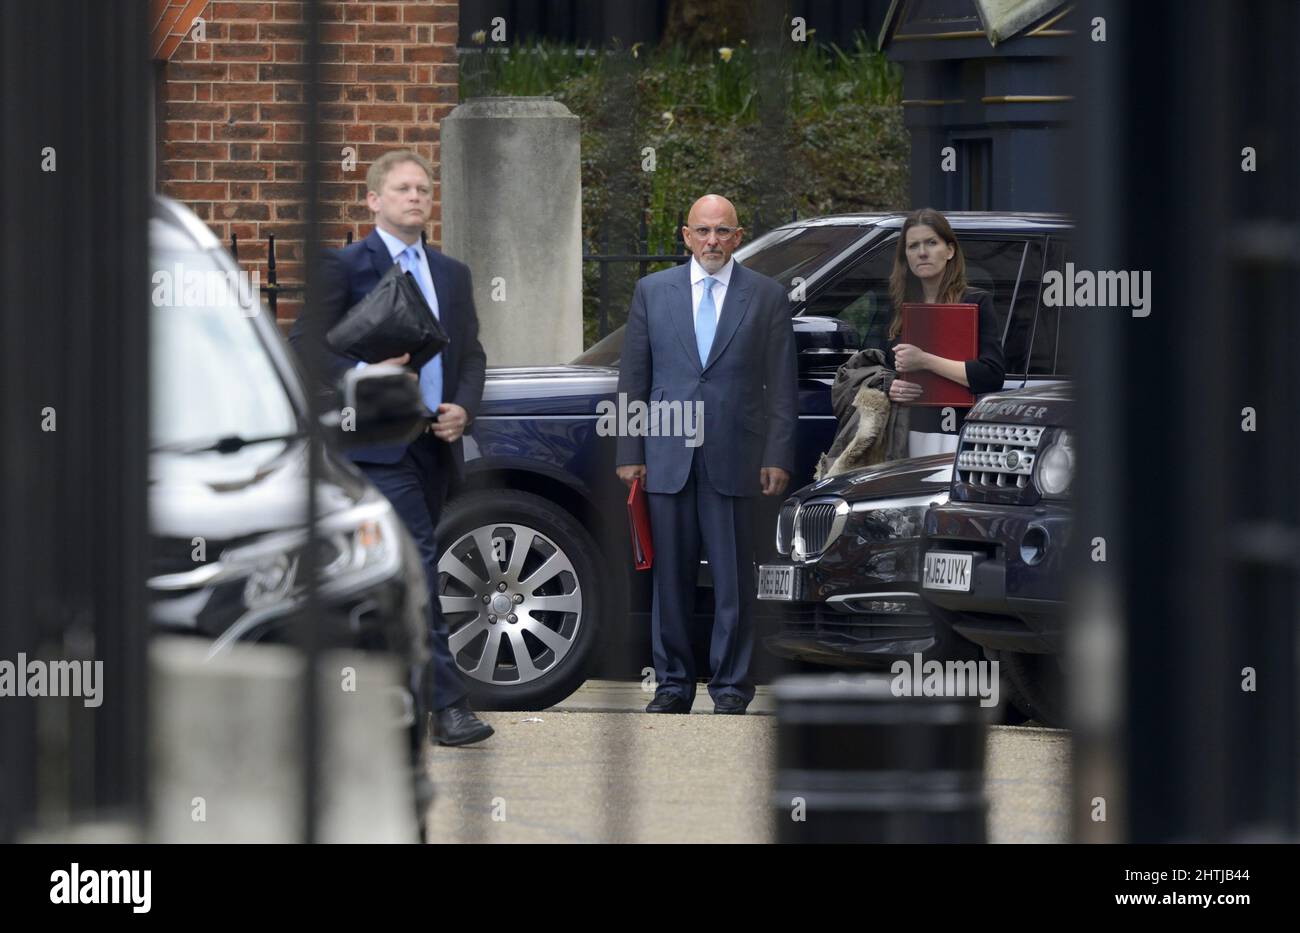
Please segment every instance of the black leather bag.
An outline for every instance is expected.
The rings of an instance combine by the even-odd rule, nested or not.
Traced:
[[[449,344],[449,337],[429,306],[413,276],[395,262],[375,288],[348,311],[327,334],[327,341],[335,352],[356,360],[373,363],[410,353],[409,366],[416,372]]]

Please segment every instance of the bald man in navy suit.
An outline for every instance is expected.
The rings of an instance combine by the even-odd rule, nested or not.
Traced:
[[[658,687],[647,713],[689,713],[697,690],[690,632],[701,552],[707,557],[714,586],[715,615],[710,646],[711,677],[708,687],[717,714],[744,714],[755,690],[749,671],[753,649],[755,592],[752,516],[756,495],[781,496],[793,470],[797,398],[796,358],[789,301],[779,282],[737,264],[731,255],[743,237],[734,206],[725,198],[708,194],[694,203],[682,235],[693,256],[688,264],[649,275],[637,282],[625,331],[618,389],[629,403],[700,406],[703,418],[703,436],[690,439],[657,430],[618,437],[616,456],[617,474],[627,484],[640,476],[646,489],[655,551],[651,641]]]

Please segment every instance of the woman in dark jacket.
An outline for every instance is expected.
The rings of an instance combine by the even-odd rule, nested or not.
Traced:
[[[990,294],[967,286],[964,255],[949,222],[937,211],[927,208],[914,212],[905,220],[900,237],[890,284],[894,314],[889,333],[891,345],[887,360],[899,376],[891,381],[886,391],[891,402],[905,404],[919,400],[923,387],[906,379],[908,374],[925,370],[968,387],[975,396],[1002,389],[1004,378],[1004,363],[998,325]],[[897,343],[902,328],[902,305],[906,302],[977,304],[978,308],[978,357],[967,360],[946,359],[909,344]],[[910,406],[908,456],[956,451],[960,425],[968,409],[958,409],[955,429],[943,430],[943,408]]]

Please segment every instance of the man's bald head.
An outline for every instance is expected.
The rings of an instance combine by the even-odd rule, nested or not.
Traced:
[[[687,220],[688,225],[695,226],[697,220],[706,215],[710,217],[720,216],[724,219],[720,221],[732,227],[738,226],[738,216],[734,206],[727,198],[714,194],[706,194],[698,199],[690,208]]]
[[[683,238],[698,263],[710,274],[718,272],[730,259],[732,253],[740,244],[743,234],[734,205],[727,198],[713,194],[708,194],[699,198],[690,208],[686,225],[683,229]]]

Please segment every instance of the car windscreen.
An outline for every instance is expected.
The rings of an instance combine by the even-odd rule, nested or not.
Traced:
[[[809,279],[842,252],[859,240],[871,229],[867,224],[796,227],[775,230],[736,251],[735,258],[746,267],[776,280],[789,291],[795,278]],[[621,356],[623,341],[623,327],[619,327],[574,359],[573,363],[583,365],[616,366]]]
[[[151,256],[151,443],[154,448],[200,443],[226,437],[267,437],[293,434],[299,430],[298,413],[252,319],[259,306],[257,295],[248,303],[241,303],[239,284],[213,254],[199,250],[154,250]]]
[[[843,251],[862,238],[871,228],[861,225],[836,225],[800,227],[778,230],[755,241],[748,250],[742,247],[736,254],[736,258],[748,268],[774,279],[782,284],[787,290],[792,289],[795,277],[809,279]]]

